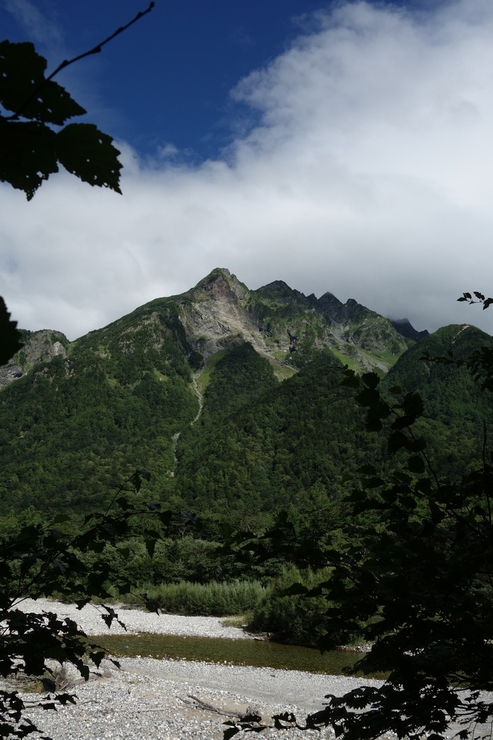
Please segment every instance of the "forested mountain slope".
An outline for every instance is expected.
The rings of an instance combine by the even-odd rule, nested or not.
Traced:
[[[342,365],[337,359],[328,357],[313,363],[283,383],[268,389],[268,364],[255,372],[256,354],[251,345],[245,345],[231,354],[241,353],[243,364],[251,376],[258,379],[259,396],[229,414],[224,414],[214,402],[221,388],[225,393],[223,360],[219,362],[206,394],[203,413],[198,422],[182,434],[178,448],[178,473],[175,479],[176,491],[188,505],[199,511],[208,511],[224,517],[253,517],[293,505],[299,507],[321,495],[335,497],[340,493],[343,472],[354,471],[370,457],[378,456],[378,439],[354,430],[362,416],[351,391],[341,387]]]
[[[206,395],[203,414],[199,422],[182,435],[178,449],[179,474],[175,482],[184,499],[199,510],[242,512],[271,511],[293,504],[303,506],[321,490],[336,499],[343,488],[343,475],[355,472],[358,467],[368,462],[387,464],[383,435],[367,434],[357,429],[362,417],[353,392],[342,387],[342,364],[328,357],[306,367],[275,390],[261,394],[255,404],[247,404],[226,418],[219,418],[214,404],[209,403]],[[430,454],[439,474],[459,475],[471,461],[481,459],[484,426],[493,426],[493,406],[489,393],[480,392],[466,368],[421,360],[425,351],[432,357],[444,356],[451,349],[456,359],[466,358],[475,347],[493,344],[490,337],[474,327],[450,326],[441,329],[402,355],[385,379],[383,388],[401,385],[404,393],[413,388],[422,395],[426,413],[418,428],[429,441]],[[216,376],[212,376],[208,391],[216,397]]]
[[[457,369],[454,365],[433,362],[433,358],[446,357],[449,351],[455,360],[466,360],[476,348],[483,346],[493,346],[493,338],[475,327],[465,324],[443,327],[414,346],[401,356],[385,378],[384,386],[402,385],[411,381],[422,396],[428,416],[448,424],[459,421],[464,424],[480,425],[485,421],[491,421],[491,406],[465,366]],[[423,360],[423,355],[429,355],[430,360]]]
[[[381,373],[393,365],[388,377],[391,384],[415,381],[429,406],[429,428],[437,440],[440,462],[452,467],[476,441],[477,425],[491,420],[490,405],[478,396],[470,380],[451,367],[423,365],[420,360],[424,347],[437,355],[452,347],[464,352],[492,340],[477,329],[450,326],[416,344],[397,333],[389,321],[351,300],[344,305],[328,292],[319,299],[301,294],[279,281],[252,292],[226,270],[215,270],[193,289],[182,295],[154,300],[112,324],[71,342],[57,331],[25,333],[26,344],[3,376],[4,386],[0,393],[0,513],[21,510],[32,504],[41,509],[72,509],[83,511],[107,501],[108,489],[137,467],[152,471],[151,492],[170,504],[234,518],[240,516],[261,517],[288,504],[300,507],[322,495],[339,496],[343,474],[385,454],[377,437],[354,431],[361,415],[350,391],[340,387],[342,362],[362,370],[375,368]]]
[[[452,476],[460,471],[465,472],[474,462],[482,459],[485,434],[490,437],[493,430],[493,403],[490,391],[482,391],[479,384],[475,382],[467,368],[422,359],[425,354],[431,358],[452,356],[455,360],[466,360],[476,348],[493,346],[493,338],[476,328],[466,324],[443,327],[407,351],[396,363],[384,380],[384,387],[390,388],[394,385],[406,386],[419,392],[423,400],[426,417],[416,426],[427,439],[431,458],[440,474]]]
[[[56,356],[50,361],[36,365],[30,373],[6,387],[0,395],[0,485],[2,506],[17,510],[32,504],[42,508],[78,508],[101,503],[107,490],[128,471],[140,467],[151,468],[158,478],[174,466],[171,438],[195,417],[199,404],[191,386],[191,370],[186,358],[188,349],[184,339],[174,331],[172,318],[167,324],[157,319],[121,330],[114,326],[91,334],[74,344],[68,356]]]

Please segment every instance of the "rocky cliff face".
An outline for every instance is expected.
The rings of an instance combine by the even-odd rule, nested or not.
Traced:
[[[263,354],[266,348],[256,325],[247,311],[250,294],[249,289],[227,270],[217,269],[201,281],[191,290],[176,298],[181,322],[185,329],[188,340],[206,360],[220,350],[227,349],[245,341],[249,341],[259,353]]]
[[[49,330],[43,330],[32,332],[24,330],[22,334],[23,349],[5,366],[0,367],[0,388],[21,377],[33,367],[37,363],[49,361],[55,357],[60,355],[64,357],[67,355],[67,347],[69,343],[65,335],[60,332]]]
[[[220,350],[227,349],[240,342],[249,341],[259,354],[268,357],[275,367],[285,366],[296,369],[312,359],[317,352],[330,350],[344,361],[359,370],[377,368],[385,373],[408,346],[389,321],[351,299],[345,305],[329,292],[318,299],[313,295],[307,296],[281,281],[276,281],[252,292],[226,269],[216,269],[194,288],[176,299],[179,307],[180,317],[189,341],[206,360]]]

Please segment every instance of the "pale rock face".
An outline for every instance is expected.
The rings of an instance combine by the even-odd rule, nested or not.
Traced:
[[[25,346],[22,349],[6,366],[0,367],[0,388],[23,376],[31,367],[40,362],[47,362],[60,355],[66,358],[67,352],[61,340],[67,341],[64,335],[60,332],[49,330],[41,330],[34,332],[26,332],[22,340]]]
[[[390,365],[388,357],[380,359],[379,354],[395,355],[396,359],[407,347],[405,341],[396,331],[389,321],[351,299],[345,305],[329,292],[318,299],[313,295],[307,297],[279,280],[252,292],[226,269],[216,269],[193,289],[177,298],[180,310],[180,319],[185,329],[188,341],[206,360],[217,352],[231,347],[240,342],[250,342],[256,351],[276,364],[283,364],[306,343],[318,349],[329,347],[357,363],[362,370],[377,368],[385,373]]]
[[[0,387],[6,386],[11,382],[19,378],[24,374],[22,368],[13,362],[11,360],[6,366],[0,367]]]
[[[259,330],[247,311],[247,306],[250,296],[250,291],[238,281],[239,280],[226,269],[218,271],[218,277],[209,283],[207,279],[202,281],[191,291],[185,293],[179,303],[181,309],[180,318],[187,334],[187,339],[206,359],[220,350],[229,348],[244,341],[250,342],[256,351],[263,355],[270,354]]]

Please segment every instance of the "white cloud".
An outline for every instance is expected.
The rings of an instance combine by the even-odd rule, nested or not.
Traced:
[[[179,151],[177,147],[171,143],[168,143],[158,148],[158,153],[159,157],[163,159],[176,157],[178,155]]]
[[[488,0],[468,0],[451,3],[422,15],[361,2],[341,5],[330,15],[319,12],[317,29],[302,36],[283,55],[238,83],[232,95],[260,113],[260,125],[230,146],[221,161],[209,161],[194,169],[169,143],[152,164],[144,164],[124,145],[123,197],[91,188],[64,174],[45,184],[29,205],[6,185],[0,189],[3,215],[0,227],[0,288],[19,323],[29,328],[52,327],[65,331],[72,338],[115,319],[151,298],[185,291],[216,266],[227,267],[252,288],[280,278],[306,293],[331,291],[342,300],[352,297],[387,316],[408,316],[417,327],[434,329],[446,323],[473,322],[493,332],[493,315],[454,302],[463,291],[477,289],[493,294],[493,249],[493,7]]]
[[[59,44],[62,38],[59,26],[42,13],[30,0],[3,0],[3,7],[14,16],[21,26],[25,28],[31,38],[37,41],[48,45]]]

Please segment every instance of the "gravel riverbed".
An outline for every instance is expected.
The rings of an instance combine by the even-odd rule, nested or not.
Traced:
[[[182,616],[163,613],[158,614],[136,609],[127,609],[117,605],[113,607],[126,627],[126,631],[115,620],[109,630],[101,615],[108,613],[101,607],[88,604],[80,611],[74,604],[65,604],[43,599],[33,600],[27,599],[19,604],[19,608],[27,612],[40,613],[44,611],[54,612],[61,618],[70,618],[77,622],[88,635],[152,633],[206,637],[217,637],[233,639],[252,639],[252,637],[239,628],[223,626],[221,618],[213,617]]]
[[[150,740],[221,740],[225,728],[224,723],[253,708],[264,720],[281,711],[292,711],[301,719],[308,713],[321,708],[327,693],[341,694],[362,683],[377,685],[376,681],[266,668],[227,665],[180,660],[159,660],[143,657],[120,659],[121,669],[117,669],[107,660],[88,682],[79,681],[74,674],[71,688],[78,698],[77,704],[62,707],[55,712],[31,709],[28,716],[53,740],[130,740],[146,738]],[[223,626],[218,618],[151,614],[137,610],[120,609],[118,613],[129,633],[146,632],[245,639],[249,637],[240,629]],[[50,611],[75,620],[88,634],[101,635],[108,631],[96,608],[87,606],[80,611],[74,606],[40,600],[23,602],[21,608],[27,611]],[[333,738],[330,728],[321,733],[290,729],[286,731],[266,730],[259,737],[274,738]],[[121,627],[114,625],[112,632],[123,631]],[[236,738],[253,737],[242,732]],[[25,697],[32,701],[35,695],[31,694]]]

